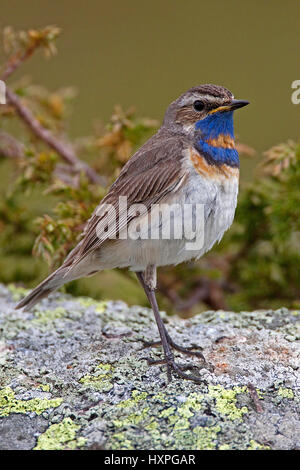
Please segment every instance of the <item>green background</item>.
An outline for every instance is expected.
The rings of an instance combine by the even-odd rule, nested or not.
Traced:
[[[241,2],[237,0],[218,1],[182,0],[123,1],[69,0],[1,0],[0,13],[0,25],[13,25],[17,30],[55,24],[63,28],[63,33],[58,42],[59,54],[49,62],[42,62],[39,53],[30,61],[22,66],[20,74],[29,73],[35,82],[46,84],[50,89],[72,84],[78,88],[80,94],[76,101],[70,132],[75,136],[89,134],[94,118],[107,120],[116,102],[126,107],[134,104],[142,115],[160,119],[169,103],[188,88],[203,83],[214,83],[227,86],[237,98],[248,99],[251,103],[247,110],[239,113],[236,122],[236,131],[242,141],[262,151],[289,138],[298,138],[300,107],[291,103],[291,82],[300,78],[299,63],[300,42],[299,37],[300,0],[258,0]]]
[[[68,131],[72,139],[91,134],[94,122],[101,120],[106,123],[116,103],[126,108],[134,104],[140,115],[161,120],[168,104],[188,88],[203,83],[214,83],[228,87],[237,98],[250,100],[251,105],[235,114],[235,127],[239,140],[258,150],[255,158],[242,157],[241,178],[251,180],[264,150],[289,139],[299,140],[299,123],[300,107],[291,103],[292,82],[300,78],[299,64],[300,38],[299,30],[300,0],[209,1],[191,0],[114,1],[79,0],[0,0],[0,27],[10,25],[17,29],[39,28],[54,23],[63,29],[57,43],[59,54],[49,61],[42,59],[40,50],[16,72],[9,83],[28,74],[34,83],[44,85],[53,91],[64,86],[74,85],[80,93],[74,103]],[[101,296],[123,298],[127,295],[133,303],[141,303],[145,297],[135,280],[129,281],[119,275],[117,282],[111,282],[115,272],[106,272],[94,278],[81,281],[87,290],[92,287]],[[2,198],[11,179],[5,173],[6,165],[1,165],[0,181]],[[0,260],[0,266],[3,272],[9,269],[6,264]],[[9,261],[14,273],[16,267]],[[42,198],[41,202],[43,211],[45,202]],[[19,257],[17,263],[22,266]]]

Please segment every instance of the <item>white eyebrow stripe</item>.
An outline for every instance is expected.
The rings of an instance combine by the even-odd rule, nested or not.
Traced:
[[[207,95],[208,94],[204,95],[201,95],[201,98],[203,98],[209,101],[213,102],[217,100],[221,100],[222,101],[226,98],[224,97],[216,97],[211,95]],[[234,97],[232,94],[231,98],[234,99]]]
[[[226,98],[227,97],[216,97],[208,94],[204,94],[200,95],[198,93],[194,93],[190,95],[183,98],[185,99],[181,102],[181,105],[188,105],[194,100],[200,100],[202,99],[207,101],[208,102],[212,103],[219,102],[221,105]],[[234,99],[234,97],[235,96],[231,95],[231,99]]]

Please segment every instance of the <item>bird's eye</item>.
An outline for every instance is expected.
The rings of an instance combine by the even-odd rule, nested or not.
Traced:
[[[204,103],[202,101],[198,100],[196,100],[193,104],[195,110],[199,112],[203,110],[204,108]]]

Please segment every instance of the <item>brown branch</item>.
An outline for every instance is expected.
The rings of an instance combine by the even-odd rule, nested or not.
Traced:
[[[23,144],[21,143],[12,136],[4,131],[0,130],[0,156],[2,156],[10,158],[16,158],[18,159],[24,157],[25,150]]]
[[[158,290],[170,300],[175,307],[177,311],[188,311],[196,304],[201,301],[205,303],[209,307],[215,310],[220,310],[218,309],[226,310],[227,307],[224,295],[225,291],[231,291],[232,287],[225,281],[216,281],[205,278],[201,278],[191,291],[190,296],[186,299],[182,299],[174,289],[166,285],[160,280],[158,287]]]
[[[53,40],[57,37],[61,30],[55,26],[51,26],[51,25],[39,30],[29,29],[25,34],[27,45],[26,43],[24,51],[24,32],[22,32],[22,39],[21,43],[23,44],[20,48],[8,61],[6,65],[4,73],[2,75],[1,80],[5,81],[21,64],[33,55],[33,54],[38,48],[43,47],[49,55],[49,53],[55,53],[55,47],[53,47]],[[21,38],[21,34],[19,32],[19,39]]]
[[[247,385],[250,395],[254,403],[256,410],[258,413],[262,413],[263,411],[263,409],[260,403],[260,398],[259,400],[258,394],[254,386],[249,382]]]
[[[24,145],[8,133],[4,131],[0,130],[0,157],[9,158],[18,160],[25,157],[25,149]],[[54,175],[66,184],[75,188],[78,188],[80,183],[80,176],[73,166],[66,164],[56,164],[56,167],[54,171]]]
[[[24,106],[18,96],[12,92],[9,88],[6,88],[6,96],[7,100],[13,107],[21,119],[24,121],[35,136],[42,140],[55,151],[69,164],[74,167],[75,171],[85,173],[92,183],[101,184],[103,185],[103,179],[87,164],[79,159],[70,145],[57,139],[51,132],[43,127],[28,108]],[[23,52],[19,51],[10,59],[0,79],[4,81],[26,60],[30,57],[40,44],[39,41],[34,41],[34,43]]]
[[[60,163],[56,165],[54,172],[54,176],[56,177],[67,185],[72,187],[77,188],[80,186],[80,176],[78,172],[71,166],[67,164]]]
[[[34,135],[44,142],[61,156],[67,163],[71,165],[79,172],[84,172],[90,180],[91,182],[99,184],[104,183],[100,177],[89,165],[82,161],[75,155],[74,151],[70,145],[57,139],[51,132],[43,127],[28,108],[24,106],[19,97],[8,88],[6,88],[6,96],[7,100],[13,107],[19,116],[27,125]]]
[[[37,47],[37,44],[35,44],[25,50],[25,52],[18,51],[8,62],[5,69],[3,75],[2,73],[1,79],[2,81],[6,81],[9,76],[27,59],[31,56]]]

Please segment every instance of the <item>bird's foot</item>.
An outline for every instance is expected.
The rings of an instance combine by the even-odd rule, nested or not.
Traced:
[[[200,376],[185,373],[185,371],[198,371],[198,367],[192,364],[178,364],[175,362],[173,353],[158,360],[154,360],[150,358],[146,358],[149,365],[167,364],[167,369],[168,381],[170,382],[172,378],[172,373],[175,373],[184,379],[191,380],[197,383],[202,383],[203,381]],[[168,343],[170,347],[184,354],[191,356],[195,356],[201,359],[203,363],[203,366],[212,371],[212,366],[206,362],[205,358],[202,353],[203,352],[193,350],[196,348],[192,347],[185,348],[175,343],[166,331],[166,338]],[[151,342],[143,340],[143,348],[160,346],[162,344],[161,341],[155,341]]]
[[[150,358],[147,358],[148,365],[155,365],[166,364],[167,368],[167,372],[168,382],[171,382],[172,378],[172,373],[176,373],[179,376],[184,379],[193,381],[196,383],[203,383],[203,379],[199,376],[194,375],[185,373],[186,370],[193,371],[198,371],[198,369],[195,365],[189,364],[177,364],[174,359],[173,355],[158,360],[154,360]]]

